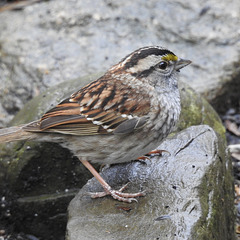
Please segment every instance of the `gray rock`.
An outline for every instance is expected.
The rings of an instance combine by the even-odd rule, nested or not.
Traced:
[[[222,0],[211,0],[204,3],[196,0],[191,2],[175,1],[170,2],[153,0],[144,1],[140,0],[127,2],[119,1],[75,1],[53,0],[31,5],[20,11],[8,11],[0,13],[0,55],[1,59],[0,64],[0,125],[5,126],[26,102],[47,88],[61,82],[92,73],[104,71],[131,51],[141,46],[154,44],[166,46],[183,58],[190,58],[193,62],[192,66],[183,70],[184,78],[196,90],[206,96],[208,100],[212,100],[230,90],[224,85],[233,79],[237,80],[240,73],[240,68],[238,63],[240,59],[239,23],[240,1],[234,0],[229,4]],[[236,85],[232,85],[231,91],[236,92]]]
[[[156,239],[167,240],[171,239],[186,240],[216,239],[221,240],[234,239],[233,190],[231,168],[231,163],[225,152],[225,145],[210,127],[203,125],[187,128],[161,144],[158,148],[167,150],[170,154],[165,153],[162,157],[152,157],[144,163],[136,162],[112,166],[102,172],[103,177],[116,189],[130,181],[129,192],[136,192],[144,189],[148,191],[147,195],[130,204],[118,202],[109,197],[98,199],[91,199],[88,192],[102,191],[100,184],[94,179],[89,180],[69,205],[69,218],[67,226],[67,240],[109,239]]]

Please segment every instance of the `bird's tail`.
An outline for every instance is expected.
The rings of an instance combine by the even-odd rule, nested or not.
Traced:
[[[37,134],[32,132],[28,132],[23,129],[24,125],[20,125],[22,126],[15,126],[7,128],[0,129],[0,143],[10,142],[15,141],[24,140],[28,140],[35,139],[37,136]]]

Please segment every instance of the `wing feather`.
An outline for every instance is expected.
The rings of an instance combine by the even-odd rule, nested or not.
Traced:
[[[89,84],[75,93],[69,98],[66,99],[44,114],[35,128],[35,130],[49,132],[58,132],[66,134],[81,135],[85,135],[106,134],[113,133],[118,128],[118,132],[122,129],[128,129],[123,131],[128,133],[135,130],[134,122],[139,123],[139,119],[147,114],[150,108],[150,102],[146,92],[140,93],[135,89],[131,88],[131,86],[124,84],[120,81],[113,81],[111,76],[106,75],[101,78]],[[127,125],[119,129],[118,127],[127,120],[135,118],[137,121],[132,121]],[[33,125],[29,126],[29,132],[34,130]]]

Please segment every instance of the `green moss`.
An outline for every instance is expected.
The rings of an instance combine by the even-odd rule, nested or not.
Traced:
[[[219,116],[210,104],[203,98],[202,99],[203,106],[204,108],[204,112],[206,113],[208,113],[203,115],[203,124],[206,124],[210,126],[214,129],[216,133],[218,133],[222,140],[224,140],[226,139],[225,135],[226,131]],[[226,141],[225,142],[226,144]]]
[[[234,229],[233,229],[235,217],[234,216],[234,207],[233,182],[232,167],[229,156],[226,156],[225,150],[226,146],[225,141],[219,142],[217,155],[218,159],[216,162],[215,166],[209,168],[210,170],[206,173],[198,190],[199,194],[202,211],[202,215],[192,231],[192,240],[234,240],[235,238]],[[219,156],[225,156],[224,160]],[[224,178],[221,176],[225,176]]]
[[[181,97],[181,107],[182,107],[179,124],[178,125],[178,131],[182,130],[194,125],[200,125],[202,124],[211,126],[218,135],[223,139],[225,139],[225,130],[224,126],[223,126],[220,118],[216,112],[209,103],[184,82],[180,82],[179,85]]]

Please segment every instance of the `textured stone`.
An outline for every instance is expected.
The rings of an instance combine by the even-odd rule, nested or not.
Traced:
[[[144,189],[148,191],[147,195],[130,204],[116,202],[110,198],[96,199],[91,199],[88,192],[102,191],[100,184],[94,179],[89,180],[69,205],[69,219],[67,227],[67,240],[107,239],[137,239],[141,240],[150,239],[156,239],[167,240],[171,239],[188,240],[218,239],[219,240],[234,239],[233,188],[231,163],[225,152],[226,146],[210,127],[203,125],[199,125],[184,130],[170,139],[163,142],[157,149],[166,149],[169,153],[159,157],[153,157],[143,163],[135,162],[113,166],[102,172],[104,179],[116,189],[130,181],[129,192],[135,192]]]

